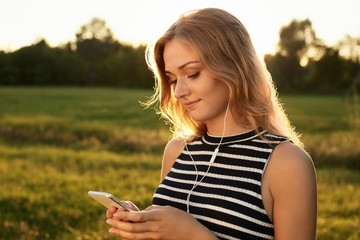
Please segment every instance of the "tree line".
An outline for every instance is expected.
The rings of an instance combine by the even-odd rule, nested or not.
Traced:
[[[327,46],[322,40],[317,37],[315,32],[309,19],[303,20],[293,20],[287,25],[282,27],[279,32],[279,40],[275,54],[268,54],[264,56],[264,61],[278,89],[285,91],[296,91],[337,92],[347,90],[354,90],[360,87],[360,36],[356,38],[347,35],[334,46]]]
[[[144,54],[146,47],[142,45],[135,47],[129,44],[122,43],[113,37],[113,33],[106,25],[104,20],[97,18],[93,18],[90,22],[82,26],[76,34],[76,41],[67,43],[57,47],[50,47],[44,39],[43,39],[32,45],[21,48],[13,52],[7,53],[0,51],[0,85],[63,85],[86,86],[111,86],[151,88],[153,85],[153,77],[145,62]]]
[[[83,25],[76,34],[76,40],[57,47],[50,47],[44,39],[33,44],[8,53],[0,50],[0,85],[65,85],[88,86],[113,86],[149,88],[153,87],[153,76],[146,64],[144,54],[146,47],[142,45],[135,47],[129,44],[125,44],[114,38],[113,34],[110,28],[106,26],[106,22],[99,18],[94,18],[88,23]],[[360,69],[360,38],[346,36],[335,46],[327,46],[321,39],[317,38],[316,34],[309,19],[303,20],[293,20],[287,25],[282,27],[279,32],[279,41],[275,53],[265,55],[264,61],[278,89],[282,91],[316,91],[320,92],[337,91],[343,91],[353,87],[359,88]]]

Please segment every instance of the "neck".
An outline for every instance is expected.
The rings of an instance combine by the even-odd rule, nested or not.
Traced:
[[[229,111],[228,115],[226,119],[226,125],[224,135],[225,136],[240,134],[246,132],[247,132],[253,129],[249,126],[244,126],[237,123],[234,118],[230,111]],[[205,123],[207,128],[207,132],[211,135],[216,136],[221,136],[223,135],[224,127],[224,117],[208,121]]]

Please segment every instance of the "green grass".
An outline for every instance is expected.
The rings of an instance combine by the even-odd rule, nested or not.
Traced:
[[[355,240],[360,239],[360,232],[359,228],[360,224],[360,177],[359,170],[355,170],[339,168],[321,168],[317,170],[318,192],[318,222],[317,239],[321,240],[336,239],[340,239]]]
[[[145,99],[153,93],[148,90],[97,88],[4,88],[0,89],[0,239],[72,239],[116,239],[109,234],[105,219],[105,208],[87,196],[87,190],[107,191],[122,199],[134,201],[142,210],[151,204],[152,195],[159,183],[162,151],[170,136],[168,128],[153,110],[144,110],[137,101]],[[304,96],[288,95],[281,97],[290,119],[303,135],[303,139],[311,154],[317,167],[318,189],[318,228],[317,239],[360,239],[360,203],[360,127],[359,104],[336,96]]]
[[[356,103],[350,99],[343,99],[339,96],[296,96],[283,96],[282,99],[285,105],[286,111],[291,121],[296,128],[296,130],[302,134],[302,139],[314,160],[316,166],[331,166],[336,167],[341,166],[360,169],[360,106],[356,98]]]

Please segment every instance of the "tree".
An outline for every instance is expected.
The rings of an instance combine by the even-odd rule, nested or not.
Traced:
[[[99,18],[93,18],[90,22],[82,26],[76,34],[76,50],[77,54],[85,59],[90,61],[94,63],[98,62],[115,53],[121,48],[121,44],[113,38],[112,30],[106,26],[106,22]]]
[[[4,51],[0,51],[0,84],[7,85],[17,84],[19,79],[20,71],[18,67],[17,67],[13,64],[12,63],[10,59],[10,53],[5,53]]]
[[[77,55],[88,61],[89,61],[90,65],[89,72],[88,71],[89,79],[88,77],[90,83],[95,83],[101,81],[99,74],[99,65],[102,61],[108,57],[117,53],[122,46],[119,42],[114,39],[111,30],[106,26],[106,22],[99,18],[93,18],[90,22],[82,26],[76,34],[76,51]]]
[[[107,27],[105,21],[99,18],[95,17],[89,23],[82,26],[81,26],[80,30],[76,34],[77,42],[82,41],[86,39],[97,39],[101,41],[113,41],[113,34],[110,28]]]
[[[17,81],[18,84],[31,85],[40,85],[49,83],[51,80],[51,72],[53,68],[54,62],[56,55],[53,51],[49,46],[45,40],[41,40],[34,44],[20,49],[12,53],[9,57],[11,62],[16,68],[20,70]]]
[[[117,54],[109,57],[104,60],[101,65],[101,75],[105,84],[121,86],[128,87],[139,87],[139,86],[148,88],[153,87],[154,82],[151,73],[146,64],[144,56],[145,46],[140,46],[135,49],[129,46],[125,48]]]
[[[342,87],[341,81],[344,65],[343,59],[339,55],[339,51],[333,48],[327,47],[324,54],[319,60],[315,61],[310,61],[309,64],[310,73],[309,76],[310,80],[309,87],[321,88],[325,90],[328,90],[334,87]]]
[[[304,81],[305,81],[307,72],[306,65],[309,59],[319,54],[322,44],[320,40],[316,38],[315,32],[309,19],[306,19],[301,21],[296,20],[292,20],[289,25],[282,27],[279,32],[279,40],[276,52],[274,55],[266,55],[264,59],[268,69],[272,75],[275,83],[276,83],[278,88],[292,89],[304,86]]]
[[[353,60],[351,61],[360,63],[360,36],[358,37],[352,37],[349,35],[345,35],[343,39],[342,39],[336,44],[335,48],[338,49],[340,55],[345,58],[348,59]]]
[[[322,45],[319,39],[317,39],[315,32],[312,27],[312,22],[308,18],[302,21],[292,20],[289,25],[285,26],[280,29],[279,36],[280,40],[279,40],[277,52],[284,56],[295,59],[302,65],[304,66],[313,53],[313,50],[318,48],[319,45]]]
[[[346,58],[340,55],[339,49],[327,47],[322,57],[318,60],[314,61],[310,61],[308,65],[309,69],[309,77],[310,83],[309,87],[315,88],[314,87],[323,89],[327,90],[332,89],[346,89],[350,87],[354,82],[356,77],[360,72],[360,64],[352,58]]]
[[[315,87],[323,89],[347,89],[351,87],[356,78],[356,76],[360,74],[360,38],[354,38],[348,35],[347,35],[333,47],[325,47],[320,58],[315,60],[311,60],[308,65],[309,71],[309,77],[310,83],[309,87]]]

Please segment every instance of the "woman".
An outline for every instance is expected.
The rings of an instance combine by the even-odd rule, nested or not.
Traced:
[[[314,167],[311,159],[302,148],[302,144],[293,130],[277,99],[276,92],[255,52],[248,33],[240,21],[228,12],[218,9],[201,9],[183,14],[156,43],[153,49],[148,55],[148,62],[154,61],[151,66],[157,78],[156,92],[150,104],[160,101],[161,114],[173,124],[174,137],[167,145],[164,152],[162,171],[162,181],[154,196],[153,205],[141,212],[127,212],[109,208],[107,212],[107,222],[111,227],[110,232],[126,239],[274,239],[314,239],[316,230],[316,181]]]

